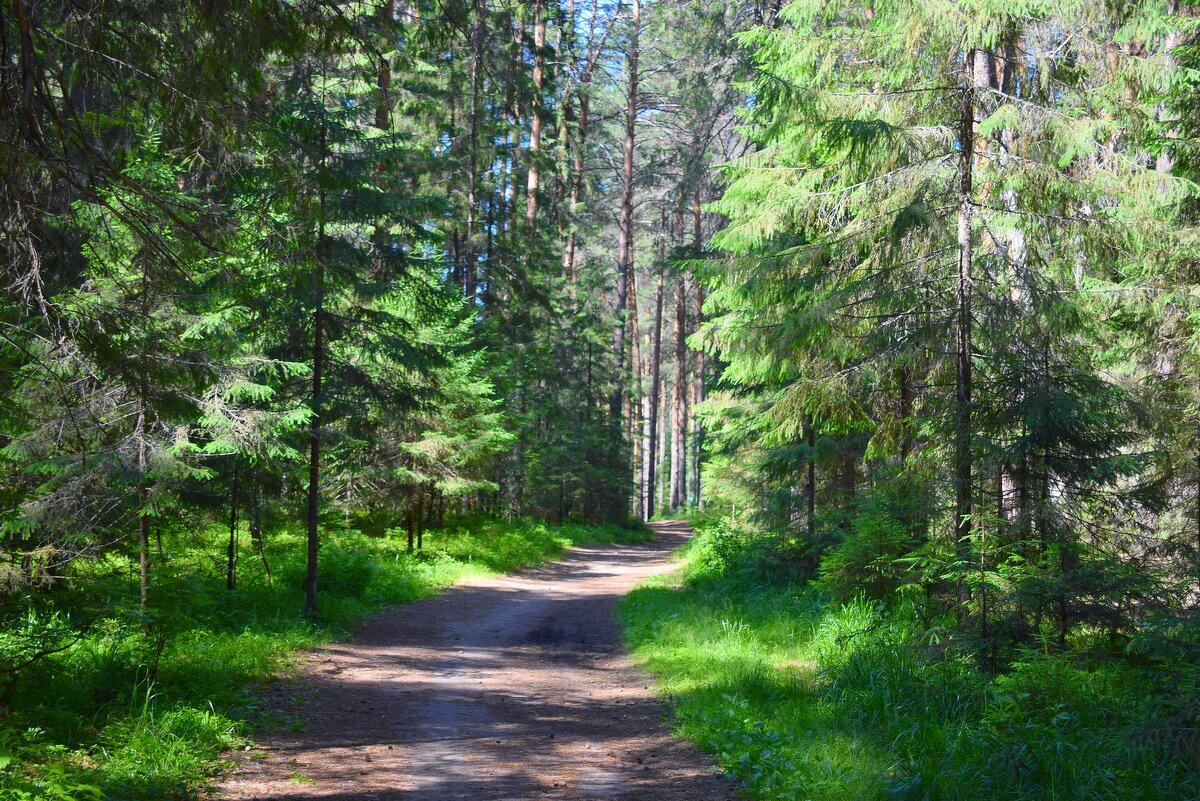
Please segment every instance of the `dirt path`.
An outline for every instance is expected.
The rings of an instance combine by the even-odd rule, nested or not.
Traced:
[[[274,734],[261,751],[243,754],[238,768],[219,790],[225,799],[403,799],[407,801],[524,801],[544,798],[667,801],[710,801],[735,798],[729,782],[711,772],[711,762],[687,743],[669,737],[664,707],[647,690],[648,678],[632,667],[624,654],[612,614],[615,601],[645,577],[670,569],[670,554],[689,534],[683,523],[656,524],[656,541],[645,545],[572,548],[564,560],[542,568],[450,590],[435,598],[391,610],[372,618],[352,641],[328,647],[310,657],[297,682],[281,687],[273,700],[281,706],[299,694],[303,731]]]

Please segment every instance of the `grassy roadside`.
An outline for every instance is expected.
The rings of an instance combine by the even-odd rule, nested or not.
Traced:
[[[764,801],[857,801],[959,799],[966,801],[1056,799],[1192,799],[1200,797],[1200,766],[1194,746],[1155,736],[1148,722],[1160,717],[1162,705],[1178,702],[1154,685],[1152,674],[1118,662],[1031,652],[1000,677],[983,676],[966,657],[952,656],[901,602],[889,609],[861,601],[834,605],[809,584],[786,580],[760,551],[735,552],[718,527],[709,527],[687,547],[684,576],[656,578],[623,600],[618,612],[635,655],[654,675],[674,710],[678,732],[712,753],[749,798]]]
[[[371,537],[349,530],[327,538],[321,552],[320,618],[313,622],[302,615],[303,539],[296,534],[275,534],[266,548],[271,581],[249,546],[242,555],[238,589],[224,590],[223,534],[170,538],[165,549],[171,558],[157,566],[150,613],[139,612],[131,563],[120,557],[81,567],[66,597],[75,603],[71,608],[53,607],[54,593],[33,600],[26,616],[7,622],[15,638],[18,627],[60,628],[70,647],[42,661],[19,682],[11,716],[0,720],[0,801],[200,798],[224,751],[239,744],[251,726],[293,726],[301,722],[259,716],[254,686],[275,677],[292,663],[297,652],[346,634],[366,613],[423,598],[475,576],[509,572],[554,558],[571,544],[644,541],[648,531],[616,527],[486,521],[427,533],[424,551],[407,554],[403,538]],[[91,621],[85,632],[67,631],[79,620]]]

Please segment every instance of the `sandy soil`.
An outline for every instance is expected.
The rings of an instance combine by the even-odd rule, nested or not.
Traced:
[[[606,546],[573,548],[562,561],[538,569],[455,588],[435,598],[390,610],[371,618],[352,640],[312,653],[296,678],[269,691],[268,704],[282,716],[296,715],[303,728],[273,734],[257,749],[237,754],[238,765],[217,790],[224,799],[404,799],[408,801],[524,801],[528,799],[616,799],[658,801],[710,801],[735,798],[730,783],[712,771],[711,761],[689,744],[669,736],[665,707],[650,694],[648,677],[633,668],[622,648],[613,617],[614,602],[644,578],[671,569],[670,552],[689,535],[684,524],[657,524],[655,542],[637,546]]]

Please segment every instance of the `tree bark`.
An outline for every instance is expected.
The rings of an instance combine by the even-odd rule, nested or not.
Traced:
[[[625,116],[624,154],[622,172],[622,198],[619,223],[618,260],[616,286],[616,322],[614,334],[615,363],[618,371],[616,385],[613,391],[610,412],[614,424],[619,424],[623,411],[623,382],[622,369],[625,359],[625,316],[629,272],[632,268],[634,152],[638,96],[638,79],[640,0],[633,0],[631,14],[631,31],[627,61],[628,81]]]
[[[697,405],[703,402],[705,397],[705,376],[706,358],[704,352],[695,353],[695,372],[692,385],[693,397],[689,407],[691,415],[692,443],[691,458],[692,490],[697,509],[703,509],[704,505],[702,494],[701,471],[704,436],[703,424],[696,412]],[[699,257],[703,251],[703,224],[701,187],[697,185],[694,195],[693,210],[693,248],[695,257]],[[693,272],[692,278],[695,288],[696,305],[695,310],[695,321],[698,328],[702,320],[705,295],[704,286]]]
[[[150,555],[150,539],[148,505],[149,490],[147,476],[148,467],[146,437],[146,405],[144,400],[140,400],[136,426],[138,434],[137,451],[137,464],[139,476],[138,487],[139,526],[138,548],[139,570],[139,596],[141,606],[144,610],[147,604],[151,570]]]
[[[687,408],[687,353],[685,340],[687,321],[687,299],[684,276],[679,275],[676,279],[674,346],[676,367],[676,374],[673,389],[671,483],[670,507],[673,511],[687,505],[687,469],[686,458],[688,413]]]
[[[312,617],[317,611],[318,559],[319,541],[319,488],[320,476],[323,373],[325,352],[324,334],[325,256],[325,235],[326,195],[323,189],[320,196],[316,262],[314,274],[314,300],[311,391],[312,414],[309,430],[309,453],[307,503],[307,566],[305,582],[305,611]],[[322,129],[321,144],[321,170],[326,170],[325,133]]]
[[[1168,74],[1173,74],[1177,66],[1178,59],[1174,51],[1184,40],[1182,32],[1176,25],[1172,27],[1163,43],[1164,71]],[[1169,173],[1174,168],[1176,160],[1174,152],[1171,148],[1164,148],[1156,159],[1155,170],[1161,173]],[[1195,12],[1190,3],[1185,5],[1175,0],[1170,0],[1167,10],[1170,15],[1176,16],[1191,17]],[[1179,132],[1175,129],[1170,129],[1167,135],[1172,139],[1178,137]],[[1157,114],[1161,119],[1167,116],[1167,111],[1161,106]]]
[[[481,70],[482,51],[485,32],[485,8],[482,0],[472,0],[471,61],[470,75],[469,122],[469,160],[467,180],[466,218],[466,229],[461,272],[463,292],[470,302],[474,300],[478,281],[476,273],[476,238],[478,195],[478,165],[480,114],[479,101],[482,83]]]
[[[409,553],[413,552],[415,547],[415,531],[417,510],[416,503],[415,490],[411,487],[408,488],[408,502],[406,534],[407,534],[406,549]]]
[[[658,482],[660,489],[658,503],[659,509],[669,509],[670,489],[671,433],[671,414],[672,410],[666,382],[662,382],[659,404],[661,419],[659,424],[660,432],[660,438],[658,448],[661,455],[658,469],[660,474],[665,479]]]
[[[376,106],[375,127],[384,130],[391,130],[391,111],[389,94],[392,84],[392,74],[391,65],[386,57],[380,56],[378,64],[377,84],[380,91],[380,97]],[[389,31],[395,19],[395,0],[386,0],[380,7],[380,26],[385,36]]]
[[[319,543],[319,491],[321,448],[321,398],[324,361],[323,316],[323,302],[324,272],[322,267],[317,268],[317,286],[318,300],[314,317],[313,370],[311,388],[313,407],[309,433],[309,456],[307,502],[307,567],[305,585],[305,610],[310,615],[315,615],[317,606],[318,557]]]
[[[141,332],[139,348],[138,396],[136,427],[138,484],[138,525],[139,595],[142,610],[147,607],[151,568],[150,555],[150,522],[148,506],[149,490],[147,438],[149,403],[148,395],[149,389],[148,363],[150,348],[150,281],[147,267],[143,264],[140,279],[139,299]]]
[[[648,416],[648,451],[646,483],[647,487],[647,497],[646,520],[652,517],[656,509],[657,501],[656,485],[658,461],[660,452],[658,440],[660,407],[661,377],[661,337],[664,296],[663,275],[663,266],[665,262],[666,235],[664,230],[659,241],[658,267],[656,273],[655,311],[651,359],[651,389],[649,395],[650,406]]]
[[[546,40],[546,22],[544,10],[544,0],[534,0],[533,6],[534,42],[532,77],[534,92],[531,108],[530,138],[528,160],[526,212],[526,225],[532,244],[538,209],[538,194],[540,187],[540,168],[539,164],[542,134],[542,112],[545,75],[544,55]]]
[[[426,501],[427,493],[423,487],[418,490],[418,495],[416,521],[416,537],[417,535],[416,547],[419,552],[423,549],[423,539],[426,523]]]
[[[563,272],[569,283],[573,285],[575,281],[578,234],[575,217],[578,213],[583,188],[584,162],[590,113],[590,101],[589,88],[597,65],[612,27],[612,22],[605,26],[603,33],[597,39],[596,26],[601,16],[598,0],[593,0],[589,20],[589,33],[587,43],[587,53],[583,69],[578,81],[579,104],[575,143],[573,150],[570,173],[568,177],[569,195],[568,212],[570,217],[563,258]],[[573,30],[575,14],[573,1],[568,7]],[[564,109],[569,105],[569,97],[563,97]]]
[[[576,221],[573,217],[578,213],[583,183],[584,157],[590,103],[585,87],[580,92],[576,141],[572,161],[571,174],[569,179],[570,189],[568,208],[572,217],[570,221],[564,250],[563,271],[568,282],[574,285],[576,274],[576,257],[578,234]]]
[[[632,342],[632,364],[634,375],[633,402],[630,409],[633,448],[632,461],[634,466],[637,489],[635,507],[635,514],[640,519],[646,519],[645,508],[646,504],[644,476],[636,476],[645,445],[642,439],[643,425],[642,415],[645,397],[644,390],[644,372],[642,359],[641,336],[638,301],[637,270],[630,270],[630,334]]]
[[[954,457],[955,510],[954,515],[955,544],[961,571],[969,559],[972,530],[972,454],[971,450],[972,394],[972,344],[973,244],[971,227],[976,105],[975,70],[977,51],[971,51],[966,57],[964,85],[961,89],[957,227],[957,254],[956,367]],[[960,576],[957,582],[957,593],[961,602],[970,598],[969,588]]]

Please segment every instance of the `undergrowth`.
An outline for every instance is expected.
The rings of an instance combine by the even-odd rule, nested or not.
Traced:
[[[938,630],[900,599],[889,607],[860,598],[835,604],[812,584],[793,580],[760,550],[735,542],[720,525],[708,525],[688,546],[683,577],[660,577],[635,590],[620,606],[621,620],[636,656],[657,676],[659,689],[670,699],[679,732],[709,750],[750,799],[765,801],[934,801],[940,799],[969,801],[1194,799],[1200,797],[1200,763],[1192,720],[1166,734],[1162,721],[1178,720],[1182,702],[1158,669],[1118,656],[1029,650],[999,676],[985,675],[967,654],[940,640]]]
[[[512,571],[553,558],[571,544],[638,541],[648,537],[646,529],[516,522],[479,521],[427,532],[423,551],[409,554],[403,537],[371,537],[349,529],[327,536],[320,553],[319,616],[306,619],[303,609],[304,543],[300,534],[282,532],[268,537],[266,551],[271,580],[248,543],[242,552],[237,590],[224,589],[224,532],[170,535],[165,549],[170,558],[157,560],[149,610],[139,610],[134,563],[112,554],[97,562],[77,564],[68,590],[25,597],[0,634],[0,659],[12,660],[35,633],[51,632],[63,648],[20,675],[9,714],[0,720],[0,797],[1,801],[115,799],[188,799],[202,797],[224,751],[240,745],[252,727],[301,726],[302,720],[261,715],[255,688],[289,667],[298,651],[346,634],[364,615],[387,606],[417,600],[473,576]]]

